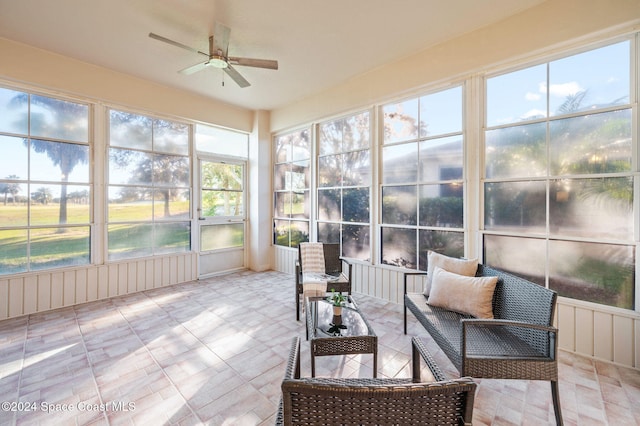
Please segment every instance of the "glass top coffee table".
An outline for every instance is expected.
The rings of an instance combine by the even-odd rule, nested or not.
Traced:
[[[315,378],[315,356],[322,356],[356,354],[373,354],[373,378],[377,377],[377,337],[365,317],[356,304],[352,296],[348,296],[348,300],[343,307],[341,316],[335,316],[333,312],[333,305],[325,297],[310,297],[305,299],[305,308],[307,328],[307,340],[310,340],[311,366],[311,376]]]

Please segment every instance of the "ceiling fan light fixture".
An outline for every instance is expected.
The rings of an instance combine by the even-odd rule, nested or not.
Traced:
[[[211,57],[207,64],[216,68],[218,68],[223,69],[228,67],[228,63],[227,62],[223,57],[219,56],[214,56],[212,57]]]

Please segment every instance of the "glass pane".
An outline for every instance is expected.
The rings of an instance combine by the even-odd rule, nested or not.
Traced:
[[[291,161],[292,156],[291,147],[291,135],[283,135],[275,138],[275,163],[282,163]]]
[[[354,258],[365,261],[370,261],[370,228],[368,225],[364,226],[358,225],[343,225],[342,244],[342,253],[344,257]]]
[[[190,224],[187,222],[183,222],[179,223],[165,223],[155,224],[154,228],[155,232],[155,247],[154,254],[160,254],[186,252],[190,250]]]
[[[200,227],[201,233],[200,237],[201,245],[201,251],[207,251],[231,248],[242,248],[244,245],[244,224],[240,223],[241,224],[232,224],[210,225]]]
[[[344,124],[344,120],[337,120],[333,121],[322,123],[319,130],[319,155],[325,155],[339,153],[343,151],[342,142],[343,137],[342,134]]]
[[[460,232],[439,231],[431,230],[419,230],[419,269],[423,271],[427,271],[428,263],[428,251],[434,251],[444,255],[456,258],[460,258],[464,256],[464,233]]]
[[[329,190],[318,190],[318,219],[325,221],[340,221],[341,217],[341,189],[331,189]]]
[[[290,217],[291,213],[291,192],[275,192],[275,217],[281,218],[285,218]],[[203,216],[209,215],[209,210],[212,207],[207,203],[205,206],[205,202],[204,191],[203,194]]]
[[[349,151],[361,149],[368,149],[370,145],[370,112],[363,112],[363,113],[349,117],[344,120],[344,124],[343,151]]]
[[[291,168],[291,172],[286,178],[289,183],[288,187],[292,190],[297,191],[306,189],[310,188],[310,168],[309,161],[301,161],[292,163]]]
[[[28,94],[3,88],[0,88],[0,132],[12,133],[28,135]]]
[[[202,190],[202,213],[203,217],[222,216],[241,216],[244,214],[243,205],[243,193],[234,191],[224,191]]]
[[[285,163],[283,164],[276,164],[274,167],[274,190],[290,190],[291,180],[291,163]]]
[[[416,186],[382,187],[382,222],[388,224],[416,225],[417,219],[417,201]]]
[[[631,109],[590,115],[554,121],[550,123],[550,149],[551,175],[599,173],[612,173],[630,171],[632,166],[632,124]]]
[[[30,117],[31,137],[39,137],[60,139],[81,142],[88,142],[89,111],[88,106],[61,100],[35,95],[31,95],[31,113]]]
[[[485,183],[485,229],[498,230],[513,230],[519,232],[546,232],[546,185],[544,181],[527,181],[520,182]]]
[[[153,122],[153,150],[157,152],[163,152],[176,154],[189,155],[189,129],[188,125],[164,120],[155,119]]]
[[[552,233],[564,235],[595,238],[612,238],[631,241],[634,234],[633,197],[633,178],[629,177],[619,178],[579,179],[552,180],[550,184],[550,225]]]
[[[241,165],[201,161],[201,176],[202,188],[215,189],[242,190],[243,186],[243,166]]]
[[[153,225],[149,223],[142,224],[108,225],[108,260],[112,261],[116,260],[149,256],[153,255]]]
[[[418,105],[418,98],[394,104],[385,105],[383,108],[384,120],[384,144],[417,139],[419,134]]]
[[[462,136],[455,136],[451,137],[434,139],[424,141],[419,144],[420,167],[420,178],[422,182],[429,181],[435,181],[449,179],[462,179],[463,175],[463,143]],[[445,174],[443,177],[443,169]]]
[[[539,239],[519,237],[513,237],[490,235],[484,235],[484,253],[483,258],[486,265],[509,272],[529,280],[540,285],[545,286],[546,242],[544,239]]]
[[[340,229],[341,225],[336,223],[324,223],[318,222],[318,241],[325,243],[340,243]]]
[[[368,149],[363,151],[357,151],[348,153],[343,155],[343,179],[342,186],[366,186],[370,185],[371,178],[370,153]]]
[[[290,237],[290,222],[287,220],[274,220],[274,244],[282,246],[289,247],[290,243],[289,239]]]
[[[533,177],[546,176],[547,169],[546,123],[531,124],[492,130],[486,132],[485,148],[486,178]]]
[[[381,262],[384,264],[412,269],[416,269],[417,264],[416,257],[416,230],[408,229],[381,227],[381,249],[382,257]]]
[[[549,286],[563,296],[633,310],[635,295],[634,290],[635,272],[635,250],[633,246],[624,246],[583,242],[557,241],[551,240],[549,254],[550,262],[550,273]]]
[[[37,185],[31,187],[30,219],[32,225],[81,224],[90,222],[90,190],[89,186],[70,185]]]
[[[341,185],[341,178],[343,166],[342,163],[342,154],[327,156],[318,158],[318,176],[319,178],[318,187],[333,187]]]
[[[0,136],[0,151],[3,153],[0,156],[0,178],[27,180],[28,178],[28,148],[25,140],[21,138],[4,136]]]
[[[291,247],[298,247],[299,243],[309,241],[309,222],[305,221],[291,221],[291,231],[290,229],[291,237]]]
[[[370,203],[369,196],[370,193],[369,188],[356,188],[352,189],[343,189],[343,215],[342,220],[346,222],[356,222],[369,223],[369,207]]]
[[[154,219],[159,220],[182,220],[189,219],[190,215],[190,190],[183,188],[163,188],[154,191]],[[241,200],[240,203],[239,209],[242,210]]]
[[[36,228],[30,230],[30,270],[37,270],[89,264],[90,260],[90,229],[87,225],[86,227],[78,227],[56,228],[40,229]]]
[[[153,219],[153,207],[151,189],[142,187],[126,187],[110,186],[108,189],[108,222],[145,221],[149,221]]]
[[[310,143],[309,130],[305,128],[305,130],[293,133],[291,141],[291,160],[294,161],[307,160],[311,158],[311,148]]]
[[[155,186],[176,186],[189,187],[190,179],[189,157],[164,155],[156,153],[153,157],[153,174],[152,179]],[[145,180],[149,174],[149,170],[144,168],[139,172],[143,173]]]
[[[53,181],[58,182],[63,181],[84,183],[88,183],[90,178],[89,171],[89,147],[85,145],[81,145],[66,143],[51,142],[39,140],[30,140],[31,152],[31,164],[30,166],[31,180]]]
[[[547,67],[545,63],[536,66],[487,79],[487,127],[507,124],[536,118],[547,117]]]
[[[424,137],[458,132],[462,132],[463,115],[462,114],[462,87],[459,86],[451,89],[424,96],[420,98],[420,136]]]
[[[292,193],[291,212],[292,217],[297,218],[309,218],[309,208],[310,204],[309,195],[309,191],[304,191],[296,193]]]
[[[28,193],[26,184],[19,184],[15,182],[0,181],[0,196],[2,201],[0,203],[0,226],[26,226],[28,223]]]
[[[111,148],[109,150],[109,177],[108,179],[110,184],[120,184],[143,185],[152,186],[152,178],[151,174],[152,154],[135,151]]]
[[[382,168],[383,168],[382,177],[383,183],[387,184],[394,183],[412,183],[417,181],[418,161],[418,143],[405,144],[385,147],[383,148],[382,157],[383,161]]]
[[[463,228],[463,185],[460,183],[449,183],[451,184],[431,185],[420,185],[420,219],[419,224],[423,226],[450,227]]]
[[[207,125],[196,124],[195,129],[195,144],[198,151],[237,157],[248,158],[249,146],[248,148],[249,138],[247,134]]]
[[[550,62],[549,67],[549,98],[550,110],[552,114],[565,114],[600,107],[630,103],[630,41],[619,43]]]
[[[0,252],[0,275],[19,273],[27,271],[27,230],[0,230],[0,245],[3,249]],[[0,218],[5,216],[0,211]]]
[[[152,151],[152,119],[147,117],[126,112],[110,110],[110,123],[109,145],[144,150]]]

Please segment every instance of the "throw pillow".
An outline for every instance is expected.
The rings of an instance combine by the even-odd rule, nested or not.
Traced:
[[[435,267],[432,283],[431,293],[427,301],[429,305],[436,306],[464,314],[468,314],[477,318],[494,319],[492,303],[495,287],[499,277],[468,277],[449,272],[441,268]]]
[[[443,255],[432,251],[428,251],[428,266],[424,292],[425,296],[429,296],[430,292],[433,274],[435,267],[439,267],[449,272],[471,277],[475,276],[478,266],[478,259],[458,259]]]

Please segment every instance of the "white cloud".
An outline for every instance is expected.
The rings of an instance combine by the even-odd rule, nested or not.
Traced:
[[[525,100],[530,101],[536,101],[540,99],[541,98],[540,94],[529,92],[528,91],[525,95]]]
[[[547,116],[546,115],[546,111],[538,109],[532,109],[523,114],[521,118],[543,117]]]
[[[564,98],[568,96],[573,95],[584,90],[577,82],[569,82],[567,83],[551,85],[550,88],[550,95]]]

